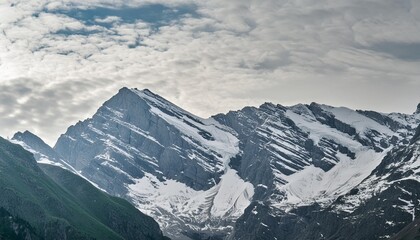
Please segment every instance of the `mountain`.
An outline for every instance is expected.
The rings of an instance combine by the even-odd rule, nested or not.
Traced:
[[[414,133],[414,129],[419,123],[419,114],[410,115],[400,114],[383,114],[370,111],[355,111],[345,108],[337,108],[313,103],[309,105],[299,105],[287,108],[279,105],[265,104],[258,109],[249,108],[215,117],[220,121],[233,128],[238,132],[243,131],[244,137],[240,138],[244,149],[258,149],[257,153],[250,151],[250,155],[244,154],[238,166],[242,178],[251,180],[254,186],[263,185],[270,191],[252,203],[237,221],[230,239],[255,239],[255,235],[262,239],[336,239],[378,239],[384,235],[384,227],[392,235],[413,219],[405,218],[393,228],[387,225],[378,223],[371,220],[395,221],[398,215],[392,215],[388,220],[378,217],[375,211],[372,216],[367,215],[374,205],[373,195],[386,192],[384,187],[374,192],[368,192],[384,180],[376,182],[364,179],[373,177],[374,172],[390,157],[394,163],[403,156],[389,157],[395,149],[407,147]],[[269,163],[268,170],[252,167],[257,161],[259,166]],[[365,228],[367,222],[376,224],[369,228]],[[267,176],[267,171],[273,175],[262,179],[258,176]],[[365,200],[371,204],[366,206],[362,204]],[[250,123],[254,123],[246,128],[251,130],[242,131]],[[405,202],[400,202],[398,206],[403,206]],[[360,190],[363,183],[365,191]],[[384,207],[382,201],[379,207]],[[258,147],[264,145],[264,149]]]
[[[420,166],[420,143],[417,141],[410,144],[397,146],[388,151],[384,157],[371,173],[358,184],[345,193],[339,196],[330,204],[315,203],[305,206],[296,207],[287,211],[271,207],[269,203],[256,203],[237,221],[235,230],[230,239],[255,239],[248,236],[266,236],[266,239],[272,239],[276,236],[283,236],[278,239],[388,239],[414,220],[418,216],[420,193],[420,180],[419,176]],[[249,228],[260,223],[264,225],[259,228]]]
[[[15,133],[11,141],[24,147],[24,149],[32,153],[37,163],[44,165],[53,165],[67,170],[75,174],[89,182],[97,188],[99,188],[99,186],[86,178],[81,174],[78,171],[65,161],[64,161],[60,155],[40,138],[32,133],[28,131],[20,132]]]
[[[60,167],[48,165],[38,165],[32,154],[20,146],[0,138],[0,239],[165,239],[162,234],[157,223],[134,208],[127,201],[107,195],[80,177]]]
[[[161,225],[169,236],[176,237],[183,236],[183,231],[188,235],[197,234],[196,230],[209,229],[209,234],[224,235],[233,225],[233,221],[242,214],[243,210],[247,207],[253,194],[253,186],[239,178],[235,171],[228,166],[229,160],[239,154],[238,140],[234,135],[232,130],[220,124],[213,119],[203,119],[193,115],[147,90],[142,91],[124,88],[100,108],[94,116],[69,128],[67,132],[59,138],[54,150],[68,163],[84,176],[111,194],[129,199],[145,213],[154,217]],[[201,230],[198,234],[207,234]]]
[[[0,208],[0,240],[10,240],[29,239],[33,238],[36,234],[31,226],[25,221],[18,217],[13,216],[7,211],[3,208]]]
[[[410,170],[415,166],[417,159],[411,159],[411,167],[406,168],[408,154],[418,152],[416,140],[419,136],[420,113],[419,109],[413,114],[392,113],[386,114],[373,111],[352,110],[344,107],[333,107],[317,103],[303,104],[288,107],[265,102],[261,107],[249,107],[204,119],[194,115],[146,89],[142,90],[124,88],[102,105],[93,116],[70,127],[58,140],[51,154],[22,137],[19,141],[35,152],[41,152],[45,159],[67,165],[108,193],[125,198],[130,201],[139,209],[157,220],[165,233],[174,239],[325,239],[335,238],[358,239],[376,239],[393,235],[413,220],[408,196],[399,197],[405,190],[416,196],[416,172]],[[398,182],[387,179],[392,175]],[[412,179],[413,183],[407,183],[406,178]],[[365,225],[373,227],[361,230]]]

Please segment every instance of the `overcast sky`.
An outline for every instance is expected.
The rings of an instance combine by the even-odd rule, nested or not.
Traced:
[[[412,113],[420,101],[420,0],[207,0],[154,0],[150,1],[130,0],[8,0],[2,0],[0,7],[0,136],[13,136],[14,131],[29,129],[51,144],[71,125],[92,115],[102,103],[124,86],[150,89],[195,114],[206,117],[216,113],[239,109],[247,105],[257,106],[266,101],[287,105],[316,102],[359,109],[370,109],[386,112],[399,112]]]

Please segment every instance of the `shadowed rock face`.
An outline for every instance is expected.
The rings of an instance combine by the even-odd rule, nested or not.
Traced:
[[[417,128],[414,135],[411,140],[411,144],[412,142],[413,144],[418,141],[420,140],[420,124],[418,128],[417,126]]]
[[[420,219],[418,218],[405,227],[395,235],[390,239],[392,240],[415,240],[420,238]]]
[[[373,206],[380,206],[380,202],[376,201],[359,186],[379,166],[387,152],[394,147],[407,147],[415,134],[415,129],[420,123],[420,114],[411,115],[395,113],[385,114],[372,111],[355,111],[342,107],[338,108],[315,103],[288,107],[266,103],[257,108],[250,107],[205,119],[200,118],[176,106],[150,91],[122,88],[119,93],[103,104],[93,117],[70,127],[59,139],[53,152],[91,181],[111,194],[124,197],[159,221],[165,232],[175,239],[192,239],[223,238],[228,235],[233,239],[255,239],[257,235],[263,239],[283,239],[308,239],[311,231],[321,235],[312,235],[313,240],[322,236],[342,236],[361,226],[350,224],[349,220],[336,220],[347,216],[364,221],[376,222],[373,215],[366,218],[358,211],[368,211]],[[352,214],[343,213],[341,201],[346,200],[345,196],[351,196],[369,204],[347,207],[352,209]],[[378,237],[379,226],[371,236],[363,232],[353,237]],[[395,232],[408,220],[404,217],[401,223],[387,233]],[[350,226],[337,233],[337,224],[346,224]],[[394,194],[391,190],[381,190],[378,194]],[[318,224],[324,224],[322,230],[317,229]],[[376,223],[383,227],[382,220]]]

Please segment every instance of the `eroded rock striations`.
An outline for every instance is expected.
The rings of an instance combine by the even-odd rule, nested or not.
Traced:
[[[123,88],[113,97],[102,105],[94,116],[71,127],[59,139],[53,149],[45,150],[19,134],[15,138],[35,152],[41,152],[46,159],[66,165],[109,193],[126,198],[143,211],[157,220],[165,233],[175,239],[330,239],[378,239],[392,236],[413,220],[417,212],[417,190],[418,133],[416,129],[420,123],[419,109],[413,114],[391,113],[387,114],[370,111],[356,111],[342,107],[333,107],[316,103],[295,105],[290,107],[266,103],[258,107],[249,107],[204,119],[187,112],[148,90],[142,90]]]

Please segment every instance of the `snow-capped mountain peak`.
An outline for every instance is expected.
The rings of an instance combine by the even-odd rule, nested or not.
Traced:
[[[251,201],[253,194],[253,186],[239,177],[236,171],[229,167],[230,159],[240,155],[239,140],[232,129],[219,123],[213,118],[203,119],[188,112],[146,89],[144,90],[122,88],[118,93],[100,107],[94,116],[71,127],[60,138],[54,148],[66,161],[109,193],[129,199],[141,210],[155,217],[159,223],[166,226],[165,231],[172,236],[180,236],[180,223],[186,221],[191,223],[185,226],[183,231],[195,231],[198,225],[206,224],[209,228],[224,232],[232,228],[233,220],[241,214]],[[227,191],[231,185],[245,186],[236,192]],[[225,207],[218,206],[221,201],[227,203]],[[179,190],[180,191],[168,191],[168,187]],[[186,205],[197,207],[186,209]],[[201,211],[201,218],[196,216]],[[195,199],[192,203],[191,198]]]
[[[107,192],[128,199],[141,210],[155,218],[161,225],[165,233],[174,239],[205,239],[211,237],[239,239],[254,239],[248,236],[265,236],[273,240],[284,221],[272,221],[280,215],[299,226],[300,212],[307,208],[316,210],[335,209],[327,214],[355,213],[359,207],[352,199],[367,201],[374,195],[362,193],[380,178],[371,176],[397,148],[404,148],[419,139],[420,130],[414,131],[420,123],[420,114],[382,113],[330,106],[316,103],[296,105],[289,107],[266,102],[259,107],[249,107],[205,119],[196,116],[147,89],[142,90],[122,88],[117,94],[103,104],[93,116],[70,127],[59,139],[54,148],[46,151],[42,145],[30,144],[32,138],[16,138],[21,144],[40,152],[54,161],[62,161]],[[346,204],[335,206],[340,199]]]

